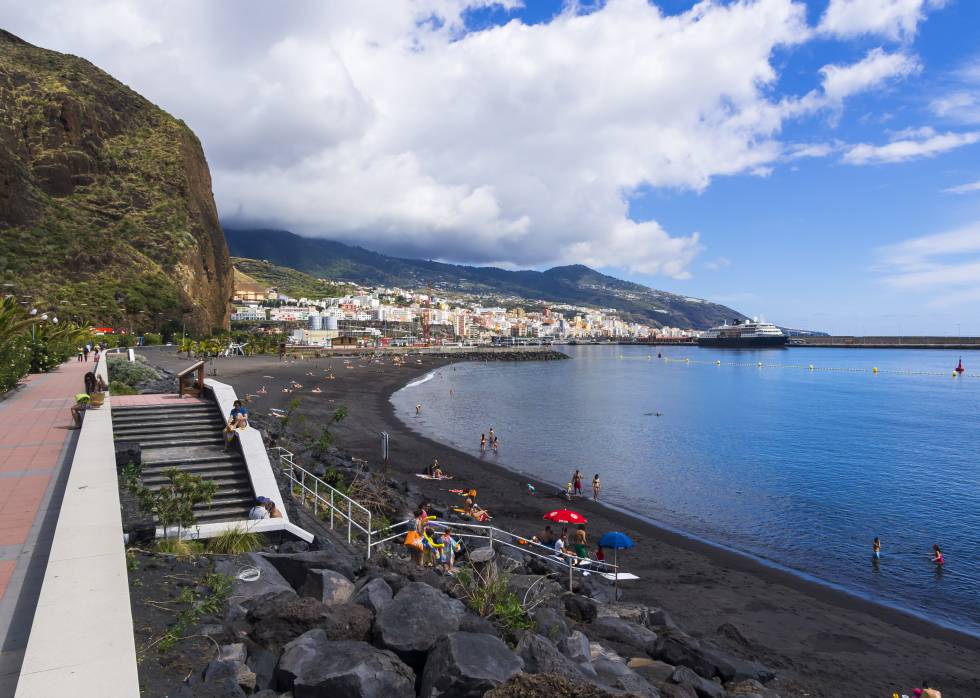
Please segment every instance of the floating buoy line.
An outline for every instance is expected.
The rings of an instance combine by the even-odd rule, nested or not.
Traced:
[[[980,378],[980,373],[967,373],[960,362],[951,372],[937,371],[923,371],[888,369],[880,369],[876,366],[869,368],[821,366],[813,364],[788,364],[738,361],[704,360],[692,359],[688,357],[678,358],[662,357],[657,359],[666,363],[676,363],[688,365],[747,367],[762,369],[788,369],[803,370],[814,372],[867,373],[872,375],[885,374],[889,375],[922,376],[976,378]],[[628,357],[621,354],[617,357],[621,360],[650,360],[653,356]]]

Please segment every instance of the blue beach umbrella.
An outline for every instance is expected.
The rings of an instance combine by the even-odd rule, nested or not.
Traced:
[[[618,578],[619,574],[618,567],[618,549],[626,549],[634,547],[634,543],[630,537],[623,533],[619,532],[608,532],[601,537],[598,543],[600,547],[613,549],[614,553],[614,585],[616,589],[616,597],[618,600]]]

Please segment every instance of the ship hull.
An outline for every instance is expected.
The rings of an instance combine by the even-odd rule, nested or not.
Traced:
[[[702,337],[698,338],[698,346],[717,348],[746,349],[771,348],[781,348],[785,347],[788,337],[784,336],[774,336],[772,337],[718,337],[714,338]]]

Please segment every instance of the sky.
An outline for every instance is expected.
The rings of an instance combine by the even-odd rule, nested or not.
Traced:
[[[663,290],[714,300],[779,324],[846,334],[980,334],[980,3],[975,0],[579,0],[297,0],[287,3],[230,0],[147,2],[124,0],[0,0],[0,26],[37,45],[85,57],[190,125],[203,143],[223,224],[276,227],[352,243],[389,254],[535,270],[576,262]]]

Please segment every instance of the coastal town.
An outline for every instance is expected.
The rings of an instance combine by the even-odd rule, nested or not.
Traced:
[[[409,345],[426,340],[433,343],[498,344],[532,344],[571,340],[622,340],[627,341],[688,340],[701,334],[693,329],[650,325],[626,320],[614,310],[512,298],[493,298],[386,287],[356,287],[355,291],[338,297],[322,298],[291,297],[274,288],[259,290],[236,289],[231,321],[245,326],[289,333],[291,343],[318,346],[341,343],[375,344],[381,346]]]

